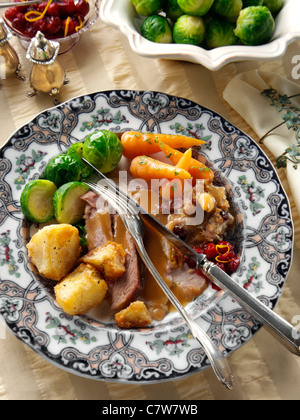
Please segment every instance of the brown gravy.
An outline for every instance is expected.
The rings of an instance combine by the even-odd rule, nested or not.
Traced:
[[[201,294],[208,286],[207,282],[190,269],[186,264],[181,264],[182,260],[176,267],[176,263],[170,263],[170,255],[172,255],[172,251],[166,252],[166,247],[175,248],[165,240],[160,233],[155,230],[151,225],[145,223],[145,232],[144,239],[145,247],[149,256],[163,279],[183,306],[185,305]],[[168,299],[156,281],[147,269],[144,270],[144,286],[140,297],[145,303],[153,319],[158,320],[162,320],[169,311],[175,310],[173,306]],[[151,200],[151,194],[156,194],[150,191],[141,190],[135,198],[149,212],[153,211],[150,206]],[[168,225],[168,216],[160,213],[155,215],[162,224]],[[186,286],[182,283],[189,283],[189,279],[194,279],[195,287]],[[189,289],[187,292],[183,292],[182,288]],[[186,282],[180,282],[183,277]],[[154,202],[158,202],[156,196]]]

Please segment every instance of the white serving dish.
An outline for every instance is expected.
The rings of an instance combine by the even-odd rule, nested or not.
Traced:
[[[228,63],[233,62],[249,60],[270,60],[277,59],[283,56],[289,44],[300,38],[300,0],[286,0],[285,5],[276,18],[276,28],[272,39],[270,43],[263,45],[254,47],[241,45],[221,47],[209,51],[197,46],[178,44],[160,44],[148,41],[140,35],[140,29],[143,19],[137,15],[130,1],[131,0],[102,0],[100,11],[100,18],[107,24],[120,30],[127,37],[133,51],[139,55],[151,58],[158,58],[187,61],[203,65],[210,70],[214,71],[218,70]]]

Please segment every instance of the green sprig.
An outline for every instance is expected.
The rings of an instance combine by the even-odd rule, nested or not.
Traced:
[[[277,125],[266,133],[260,140],[261,145],[265,138],[272,132],[281,126],[285,124],[289,130],[295,130],[296,144],[291,144],[281,155],[276,158],[276,166],[279,168],[286,168],[288,161],[292,162],[295,169],[297,169],[300,162],[300,108],[292,104],[291,99],[300,96],[300,93],[292,96],[283,95],[279,94],[277,90],[273,89],[266,89],[261,94],[269,98],[271,102],[271,106],[276,108],[278,112],[284,112],[281,116],[283,122]]]

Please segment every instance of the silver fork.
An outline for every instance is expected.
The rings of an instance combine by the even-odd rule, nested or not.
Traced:
[[[108,204],[118,212],[123,221],[125,226],[131,234],[135,242],[141,258],[150,272],[170,301],[186,322],[190,329],[193,335],[198,341],[204,350],[219,381],[226,387],[231,390],[234,388],[234,378],[232,370],[228,361],[223,356],[217,347],[195,321],[187,312],[163,280],[150,258],[144,246],[143,238],[145,231],[145,225],[136,207],[134,208],[130,201],[125,199],[117,189],[111,187],[115,186],[107,181],[107,186],[96,184],[92,182],[86,181],[84,182],[97,194],[107,201]]]

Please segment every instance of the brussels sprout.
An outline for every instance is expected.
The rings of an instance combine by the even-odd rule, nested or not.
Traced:
[[[142,36],[150,41],[160,43],[172,43],[173,40],[172,31],[167,19],[165,17],[158,15],[154,15],[146,18],[141,27],[141,32]]]
[[[69,149],[67,153],[63,153],[56,156],[51,159],[46,166],[43,177],[51,181],[58,187],[59,187],[65,183],[73,181],[79,181],[81,176],[82,163],[80,156],[75,149]]]
[[[204,38],[205,32],[205,28],[203,20],[201,17],[191,16],[187,15],[183,15],[175,22],[173,30],[173,39],[175,43],[182,44],[190,44],[199,46],[202,42]]]
[[[203,16],[208,13],[209,9],[210,10],[214,0],[178,0],[178,4],[185,14],[195,16]]]
[[[168,18],[175,22],[178,18],[184,14],[184,13],[178,4],[178,0],[168,0],[166,6],[165,10],[167,18]]]
[[[284,0],[263,0],[263,5],[267,7],[268,7],[272,14],[277,14],[282,8],[284,4]]]
[[[108,130],[100,130],[90,134],[85,138],[82,157],[84,158],[100,171],[106,173],[112,171],[118,164],[122,156],[123,148],[121,142],[116,134]]]
[[[74,225],[80,222],[84,214],[85,204],[81,197],[89,191],[89,187],[85,184],[80,182],[70,182],[65,184],[58,188],[54,194],[53,199],[53,205],[55,213],[55,217],[58,223],[62,223],[70,224]]]
[[[57,189],[56,185],[52,182],[47,180],[38,179],[29,182],[25,186],[21,194],[20,201],[21,209],[23,214],[31,221],[35,223],[46,223],[54,219],[53,197]]]
[[[205,30],[205,43],[207,48],[210,49],[217,48],[223,46],[232,45],[236,45],[240,39],[234,34],[235,24],[224,20],[212,19],[207,23]]]
[[[81,161],[81,175],[80,179],[82,180],[86,180],[92,176],[94,172],[94,169],[84,161]],[[84,144],[82,143],[74,143],[70,148],[69,150],[75,150],[79,154],[80,158],[82,157],[83,147]]]
[[[263,0],[243,0],[243,8],[244,8],[252,6],[259,6],[263,5]]]
[[[243,7],[243,5],[242,0],[215,0],[212,9],[215,13],[233,22],[235,22],[239,15]]]
[[[138,14],[144,16],[149,16],[157,13],[161,11],[163,8],[165,1],[166,0],[131,0],[131,2],[135,8]]]
[[[237,21],[237,25],[235,31],[235,35],[240,38],[242,42],[246,45],[253,46],[264,44],[270,41],[274,31],[275,27],[275,22],[271,13],[267,7],[263,6],[252,6],[242,10]]]

